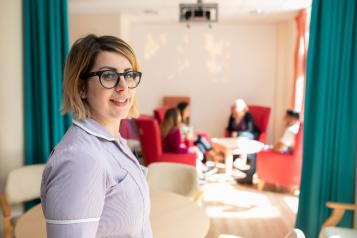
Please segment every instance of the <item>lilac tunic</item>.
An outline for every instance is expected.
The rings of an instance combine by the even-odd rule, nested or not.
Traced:
[[[99,124],[95,120],[88,119],[83,121],[73,121],[73,125],[66,133],[60,143],[56,146],[49,159],[43,174],[41,189],[41,196],[42,206],[47,225],[47,237],[52,238],[67,237],[65,238],[90,238],[94,237],[119,238],[152,238],[152,233],[149,218],[150,207],[149,192],[145,177],[144,170],[128,147],[124,139],[115,139]]]

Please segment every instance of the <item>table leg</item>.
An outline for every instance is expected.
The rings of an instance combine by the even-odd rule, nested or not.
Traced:
[[[248,166],[247,159],[247,154],[243,153],[241,155],[240,153],[240,158],[235,160],[234,165],[237,168],[243,171],[249,170],[250,166],[249,164]]]
[[[243,153],[240,155],[240,158],[242,162],[243,165],[247,165],[247,154]]]
[[[227,155],[225,161],[225,172],[227,177],[231,177],[232,176],[233,160],[233,155],[231,153],[227,153]]]

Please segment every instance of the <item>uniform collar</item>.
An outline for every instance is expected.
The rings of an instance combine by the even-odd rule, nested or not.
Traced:
[[[104,140],[115,142],[126,142],[126,140],[120,137],[119,138],[119,139],[114,138],[105,128],[96,121],[92,119],[88,118],[88,119],[81,120],[77,120],[73,119],[73,124],[90,134],[99,138],[106,139]]]

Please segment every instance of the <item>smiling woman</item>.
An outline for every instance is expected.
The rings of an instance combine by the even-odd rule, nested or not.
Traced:
[[[119,131],[120,121],[129,116],[135,116],[136,112],[135,99],[135,88],[139,85],[142,73],[138,71],[138,65],[133,49],[126,43],[117,37],[88,35],[74,43],[66,62],[63,86],[64,90],[63,113],[71,112],[74,118],[72,126],[52,152],[45,169],[41,187],[41,196],[42,206],[47,225],[47,237],[143,237],[152,238],[152,233],[149,218],[150,205],[148,188],[144,171],[128,147],[125,140],[120,137]]]

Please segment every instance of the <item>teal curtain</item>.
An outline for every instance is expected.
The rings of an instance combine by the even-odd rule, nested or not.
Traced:
[[[296,226],[304,231],[306,237],[317,237],[323,223],[332,211],[326,208],[325,203],[331,201],[350,203],[355,203],[356,149],[357,125],[357,0],[313,0],[312,9],[310,35],[307,63],[307,79],[305,109],[303,164],[300,195]],[[349,212],[341,222],[341,226],[352,227],[352,216]]]
[[[25,124],[25,164],[33,164],[46,162],[51,151],[55,145],[60,140],[64,133],[71,123],[71,118],[68,116],[62,116],[60,111],[62,98],[62,81],[65,58],[69,48],[68,17],[67,0],[23,0],[23,31],[24,53],[24,90]]]

